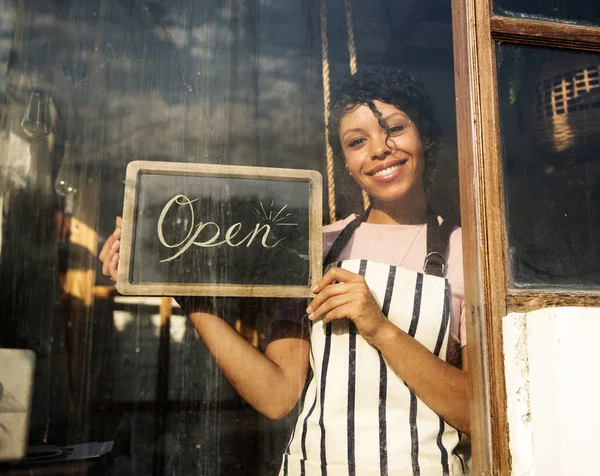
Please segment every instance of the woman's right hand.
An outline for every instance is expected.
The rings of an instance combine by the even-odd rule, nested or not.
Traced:
[[[116,226],[115,230],[106,241],[99,255],[99,258],[102,263],[102,274],[111,278],[111,280],[116,281],[117,277],[117,272],[119,260],[120,243],[122,218],[118,216],[116,218]]]

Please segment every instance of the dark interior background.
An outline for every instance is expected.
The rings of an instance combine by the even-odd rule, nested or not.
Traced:
[[[597,289],[600,277],[600,55],[593,53],[502,45],[497,45],[499,99],[505,188],[505,206],[508,237],[508,263],[512,287],[579,289]]]

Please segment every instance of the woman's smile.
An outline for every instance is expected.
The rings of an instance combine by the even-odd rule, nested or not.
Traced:
[[[367,104],[357,105],[343,116],[340,122],[340,139],[348,170],[358,185],[370,195],[374,202],[387,203],[401,201],[408,206],[414,205],[424,199],[423,193],[424,149],[419,132],[407,113],[390,104],[375,100],[373,103],[380,118],[376,114]]]
[[[375,169],[371,170],[369,174],[376,180],[382,182],[386,182],[394,180],[398,176],[403,172],[405,165],[408,159],[398,161],[394,161],[384,164],[378,165]]]

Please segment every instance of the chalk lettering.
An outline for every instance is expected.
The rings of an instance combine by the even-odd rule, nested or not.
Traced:
[[[175,254],[167,258],[160,260],[160,262],[168,262],[173,260],[185,253],[192,245],[205,248],[210,247],[218,247],[224,245],[232,247],[238,247],[244,244],[248,249],[258,237],[260,245],[264,248],[272,249],[286,239],[282,238],[270,245],[268,241],[271,230],[271,225],[257,223],[252,231],[239,241],[234,243],[233,239],[242,231],[242,223],[235,223],[226,230],[224,235],[224,239],[220,240],[221,234],[221,228],[217,223],[210,221],[205,222],[200,221],[196,224],[194,210],[192,204],[200,199],[191,200],[184,195],[178,194],[168,201],[161,212],[157,224],[157,232],[160,243],[167,248],[179,248]],[[188,232],[184,239],[177,243],[172,244],[167,242],[165,238],[163,229],[166,216],[173,206],[187,207],[191,216],[191,224]],[[207,239],[199,239],[200,234],[205,230],[213,235]]]

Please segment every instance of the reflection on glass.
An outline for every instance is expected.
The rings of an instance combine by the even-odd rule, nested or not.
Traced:
[[[48,95],[42,91],[38,90],[34,90],[29,97],[21,125],[23,130],[27,136],[33,139],[40,139],[49,135],[52,129],[52,123],[50,109],[50,101]]]
[[[79,185],[78,186],[80,172],[77,168],[75,164],[76,157],[73,156],[73,147],[70,141],[67,141],[65,145],[65,150],[61,165],[56,177],[54,185],[55,190],[58,195],[65,197],[73,196],[77,194]]]
[[[600,83],[599,78],[600,66],[595,64],[585,64],[580,67],[574,67],[567,71],[550,71],[535,84],[536,92],[534,99],[534,120],[536,127],[534,139],[549,152],[559,154],[575,147],[578,140],[585,138],[595,139],[595,134],[588,134],[590,127],[590,122],[593,122],[600,106]]]
[[[497,46],[498,75],[509,250],[513,284],[517,286],[586,288],[600,283],[600,55],[508,46]]]
[[[547,20],[565,22],[571,22],[575,21],[579,24],[600,25],[600,2],[587,0],[494,0],[494,13],[505,16],[528,18],[534,18],[540,20]]]

